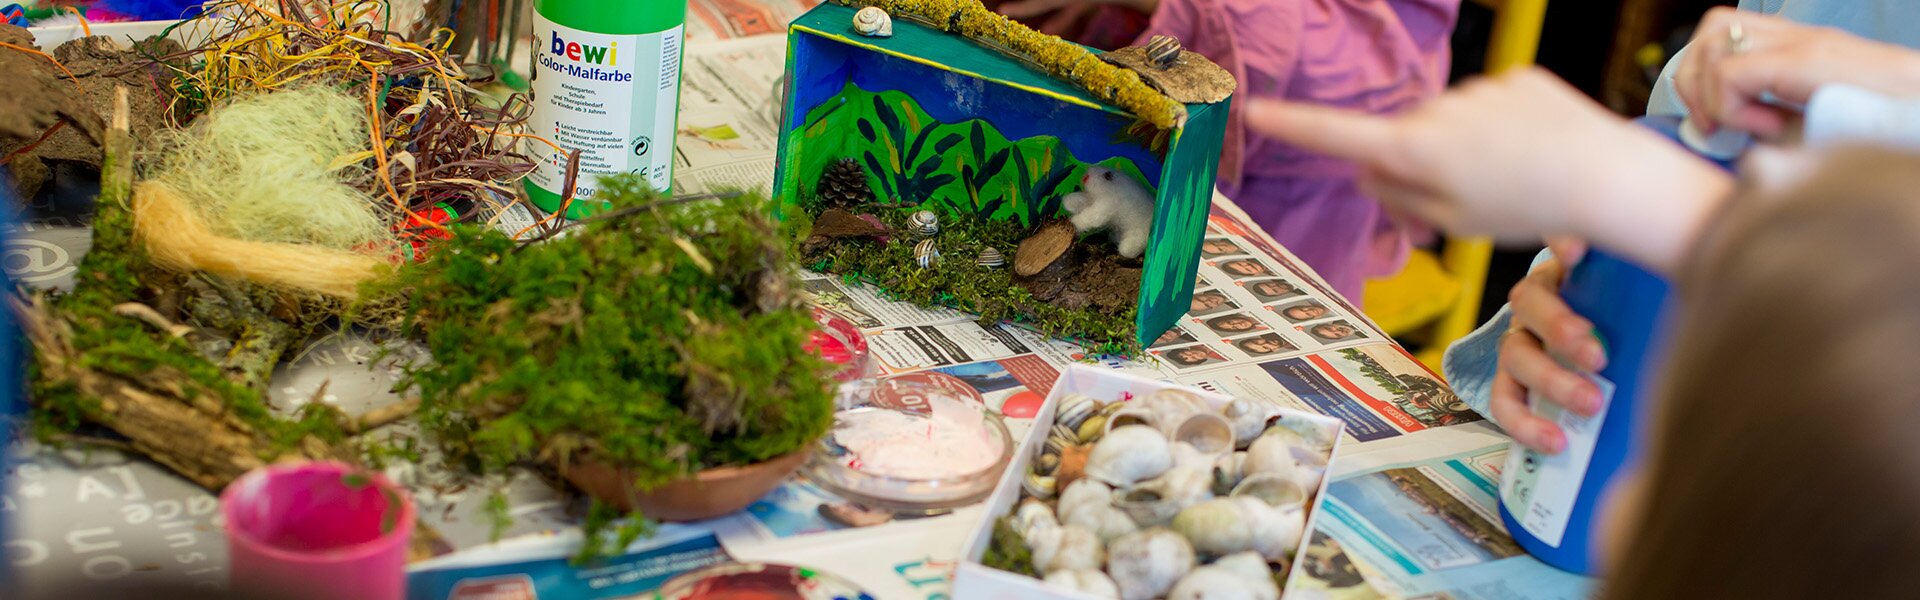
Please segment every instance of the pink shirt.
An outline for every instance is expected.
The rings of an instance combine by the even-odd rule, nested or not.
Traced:
[[[1354,185],[1356,169],[1351,163],[1313,154],[1252,133],[1243,123],[1243,106],[1248,98],[1279,98],[1381,113],[1400,111],[1438,93],[1447,83],[1451,33],[1459,0],[1162,0],[1141,40],[1154,35],[1174,35],[1186,48],[1205,55],[1231,72],[1241,82],[1229,120],[1219,173],[1219,188],[1285,245],[1356,301],[1363,278],[1393,273],[1404,260],[1409,230],[1394,221]]]

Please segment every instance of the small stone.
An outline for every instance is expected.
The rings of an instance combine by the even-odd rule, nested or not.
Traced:
[[[922,268],[930,268],[939,261],[941,255],[934,243],[934,240],[929,239],[919,242],[914,248],[914,255],[916,263]]]
[[[998,250],[989,246],[981,252],[976,261],[979,266],[992,269],[1002,267],[1006,264],[1006,260],[1003,254]]]
[[[883,9],[877,7],[869,6],[859,10],[854,17],[853,26],[856,32],[866,37],[890,37],[892,33],[890,15]]]
[[[910,226],[914,232],[924,237],[930,237],[937,234],[940,229],[937,215],[929,210],[921,210],[912,214],[910,218]]]

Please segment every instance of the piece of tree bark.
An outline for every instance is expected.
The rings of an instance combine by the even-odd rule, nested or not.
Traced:
[[[1062,219],[1049,222],[1019,244],[1014,257],[1014,274],[1024,277],[1034,276],[1069,255],[1078,232],[1070,221]]]

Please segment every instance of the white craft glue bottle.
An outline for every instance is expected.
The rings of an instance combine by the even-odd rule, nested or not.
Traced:
[[[606,207],[606,200],[596,198],[599,176],[630,172],[642,176],[655,191],[670,192],[680,80],[686,0],[536,0],[534,4],[531,79],[532,99],[531,132],[559,146],[561,150],[537,141],[531,145],[536,167],[527,180],[527,192],[535,204],[548,212],[560,209],[567,177],[569,152],[580,151],[578,178],[566,217],[580,218]]]

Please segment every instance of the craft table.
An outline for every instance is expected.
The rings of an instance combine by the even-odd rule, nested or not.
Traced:
[[[856,318],[886,375],[958,382],[1010,418],[1029,417],[1065,365],[1093,360],[1110,368],[1338,417],[1346,426],[1347,441],[1333,466],[1333,482],[1319,504],[1302,577],[1288,583],[1288,598],[1366,598],[1446,594],[1456,598],[1583,598],[1591,595],[1591,581],[1551,569],[1524,555],[1501,529],[1493,504],[1507,440],[1456,399],[1442,382],[1248,219],[1231,201],[1216,195],[1192,313],[1135,360],[1087,356],[1078,346],[1006,325],[981,326],[966,314],[908,306],[831,276],[811,274],[805,282],[817,301]],[[483,507],[488,494],[407,464],[392,473],[415,493],[424,520],[445,540],[444,555],[415,565],[409,596],[423,600],[488,597],[595,598],[640,595],[678,572],[725,560],[788,562],[846,577],[880,598],[946,598],[951,570],[966,536],[986,517],[976,506],[938,517],[850,530],[820,517],[818,507],[837,500],[802,480],[792,481],[739,515],[702,523],[669,526],[622,558],[591,569],[573,569],[564,558],[578,538],[566,495],[532,474],[492,483],[507,492],[515,523],[495,545]],[[57,449],[20,445],[0,509],[12,521],[6,554],[29,589],[47,591],[77,580],[176,581],[216,587],[226,580],[225,549],[213,496],[145,460],[108,449]],[[698,0],[692,3],[676,182],[681,192],[770,181],[774,147],[767,97],[783,65],[784,39],[764,22],[789,19],[807,7],[805,0],[754,4]],[[320,399],[353,413],[393,401],[398,365],[414,348],[384,355],[373,341],[345,332],[307,347],[275,373],[275,405],[293,407],[326,386]],[[8,235],[6,268],[16,281],[45,288],[65,285],[88,245],[83,190],[64,190],[31,207],[34,220]]]

